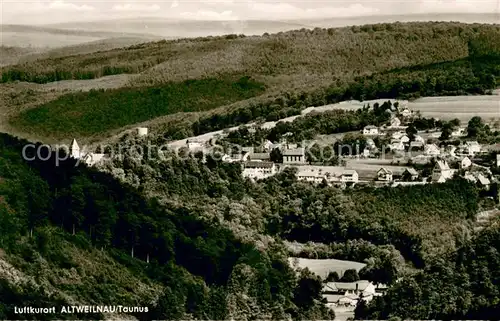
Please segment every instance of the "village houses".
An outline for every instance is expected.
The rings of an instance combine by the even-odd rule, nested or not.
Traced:
[[[476,141],[467,141],[464,147],[463,148],[464,153],[472,156],[480,152],[481,150],[481,145]]]
[[[393,173],[392,171],[385,168],[381,168],[377,173],[377,180],[381,181],[385,181],[388,182],[393,180]]]
[[[387,287],[381,284],[376,287],[372,282],[365,280],[360,280],[355,282],[331,282],[325,283],[322,289],[322,295],[328,304],[335,306],[349,306],[354,307],[358,304],[359,300],[362,300],[369,303],[373,298],[373,297],[383,295],[383,289]]]

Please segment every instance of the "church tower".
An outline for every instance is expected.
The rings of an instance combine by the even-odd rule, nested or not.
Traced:
[[[73,140],[70,147],[70,156],[76,159],[80,158],[80,148],[76,141],[76,139],[73,139]]]

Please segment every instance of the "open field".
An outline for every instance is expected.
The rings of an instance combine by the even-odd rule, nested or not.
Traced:
[[[98,37],[57,34],[50,34],[31,32],[11,32],[1,31],[2,45],[6,46],[23,47],[48,48],[60,47],[65,46],[79,44],[98,40],[102,39]]]
[[[367,264],[352,261],[332,259],[316,259],[294,258],[289,258],[290,265],[294,266],[296,262],[300,268],[308,268],[312,272],[323,278],[323,279],[327,277],[328,273],[333,271],[337,272],[341,276],[348,269],[355,269],[359,272]]]
[[[424,117],[435,117],[444,120],[449,120],[457,118],[464,122],[475,116],[479,116],[488,121],[492,118],[500,119],[500,95],[469,96],[443,97],[427,97],[418,99],[412,102],[409,102],[408,107],[413,110],[419,110]]]

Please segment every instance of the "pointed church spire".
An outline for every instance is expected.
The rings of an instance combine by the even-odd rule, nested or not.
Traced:
[[[80,158],[80,148],[77,142],[76,143],[76,139],[73,139],[73,140],[70,147],[70,153],[71,157],[76,158]]]

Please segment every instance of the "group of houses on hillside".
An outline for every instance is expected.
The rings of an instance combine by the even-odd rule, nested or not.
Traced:
[[[353,282],[328,282],[324,284],[322,291],[323,298],[327,301],[327,305],[333,308],[338,307],[356,307],[360,300],[367,302],[370,302],[374,297],[383,295],[387,289],[387,286],[382,284],[375,284],[366,280],[361,280]]]

